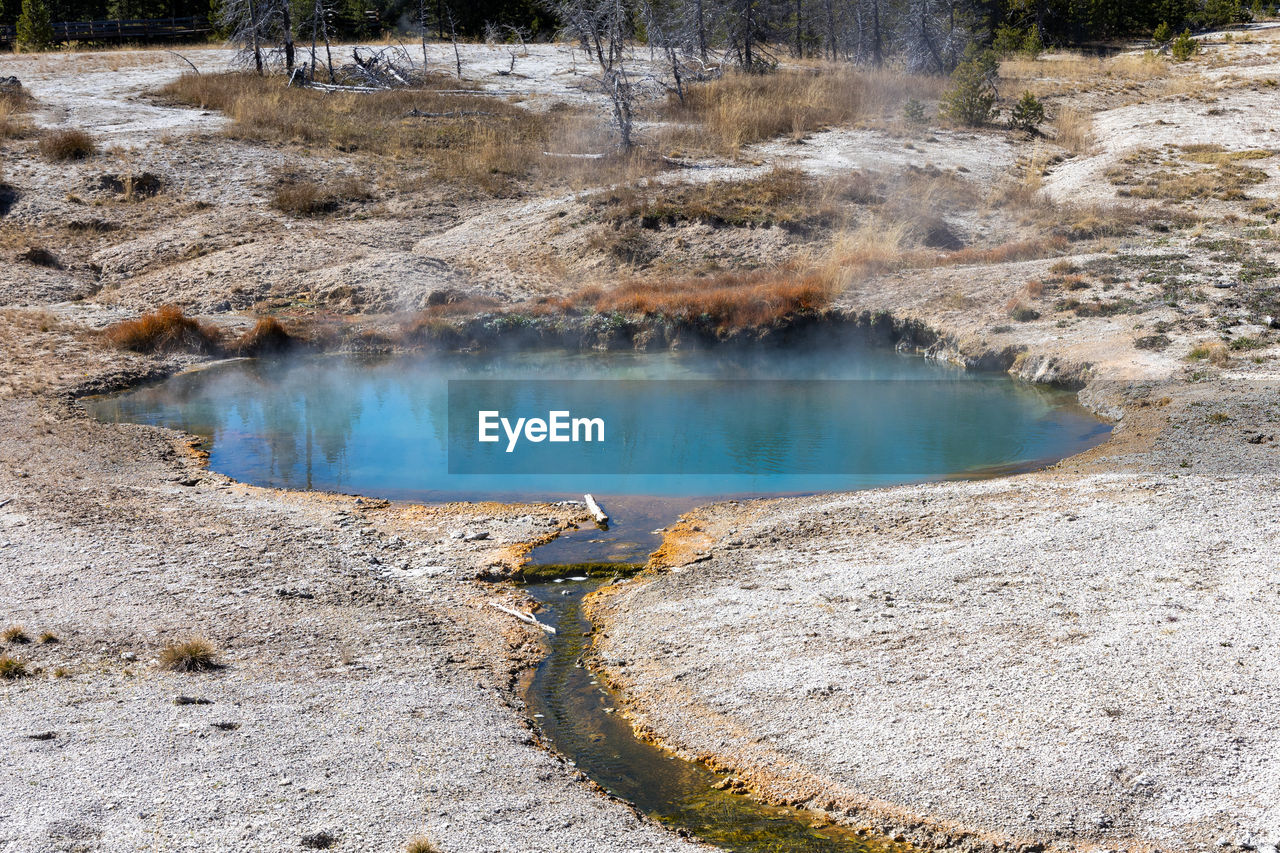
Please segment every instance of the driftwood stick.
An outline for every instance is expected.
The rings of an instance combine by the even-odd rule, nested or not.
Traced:
[[[586,494],[584,497],[587,509],[598,525],[605,525],[609,522],[609,517],[602,509],[595,500],[591,494]]]
[[[195,73],[199,76],[201,72],[189,59],[176,51],[168,50],[167,52],[176,56],[190,66]]]
[[[550,634],[556,634],[556,629],[540,622],[533,616],[508,607],[496,601],[490,601],[491,606],[503,612],[513,616],[522,621],[533,625],[541,629]]]
[[[446,112],[425,112],[415,108],[406,113],[406,117],[429,118],[451,118],[469,116],[495,116],[496,114],[491,112],[475,110],[461,110]]]

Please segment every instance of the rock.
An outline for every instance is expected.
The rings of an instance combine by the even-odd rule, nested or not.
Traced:
[[[464,541],[476,541],[488,539],[490,535],[488,531],[481,530],[477,531],[467,531],[463,537]]]
[[[321,831],[301,836],[301,846],[308,849],[328,849],[337,844],[338,838],[335,834],[325,831]]]
[[[213,704],[212,700],[201,697],[192,697],[183,695],[179,695],[173,700],[173,704],[178,706],[193,705],[209,705]]]
[[[129,662],[133,662],[137,661],[137,656],[135,653],[126,651],[121,654],[120,656],[123,661]]]
[[[211,726],[222,731],[232,731],[237,729],[240,727],[240,723],[232,721],[217,721],[211,723]]]
[[[47,731],[41,732],[27,734],[26,737],[31,740],[44,741],[52,740],[57,737],[57,733],[53,731]]]

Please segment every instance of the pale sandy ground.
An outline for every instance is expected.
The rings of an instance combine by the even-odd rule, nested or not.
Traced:
[[[574,771],[533,743],[512,683],[537,654],[537,634],[483,606],[501,592],[471,579],[517,557],[510,547],[572,517],[568,509],[477,506],[418,512],[244,488],[198,470],[172,434],[95,425],[58,395],[69,388],[171,370],[175,365],[106,352],[84,332],[168,300],[239,322],[259,300],[355,288],[381,311],[415,307],[435,288],[475,289],[512,299],[563,286],[552,254],[571,255],[584,239],[549,224],[578,203],[572,194],[461,208],[399,196],[366,222],[292,223],[264,207],[273,170],[306,164],[296,151],[246,146],[219,137],[219,116],[157,105],[143,93],[186,67],[161,51],[0,59],[0,75],[18,74],[42,103],[37,123],[88,128],[107,142],[107,153],[82,165],[50,167],[16,145],[3,150],[5,178],[22,192],[3,228],[102,216],[122,225],[56,270],[0,263],[3,315],[0,428],[0,620],[58,632],[62,643],[18,648],[42,673],[1,687],[0,848],[16,850],[296,850],[307,832],[332,831],[340,849],[393,850],[423,832],[443,850],[653,850],[691,847],[581,784]],[[687,539],[702,562],[622,586],[601,646],[606,668],[631,695],[633,716],[658,740],[740,772],[764,794],[824,807],[935,843],[948,834],[965,844],[1196,850],[1219,844],[1265,849],[1280,840],[1274,764],[1276,467],[1275,340],[1221,368],[1182,363],[1193,344],[1221,338],[1220,317],[1236,336],[1266,334],[1238,294],[1208,285],[1239,267],[1200,256],[1189,262],[1196,298],[1172,310],[1136,266],[1117,287],[1143,310],[1094,319],[1056,316],[1043,296],[1041,320],[1011,325],[1006,306],[1051,260],[887,274],[853,286],[840,305],[924,320],[947,336],[933,354],[965,361],[1023,346],[1020,375],[1090,379],[1086,401],[1121,420],[1119,441],[1101,454],[1049,474],[708,510]],[[739,164],[707,163],[681,173],[702,180],[788,163],[818,173],[911,166],[963,167],[985,188],[1034,150],[1004,134],[940,133],[908,150],[896,136],[848,128],[760,146]],[[1180,145],[1211,104],[1191,98],[1132,108],[1121,93],[1099,98],[1099,148],[1050,168],[1045,187],[1064,198],[1115,199],[1101,175],[1148,130]],[[474,47],[464,57],[466,73],[537,107],[594,96],[581,58],[536,46],[508,78],[505,48]],[[189,632],[209,635],[230,666],[211,676],[168,676],[150,663],[162,643]],[[154,169],[172,185],[160,208],[125,209],[92,189],[101,172]],[[794,249],[776,229],[722,234],[697,225],[680,234],[726,261]],[[1244,85],[1214,93],[1242,146],[1280,147],[1253,115],[1270,104]],[[1162,238],[1141,232],[1099,249],[1098,257],[1189,249],[1197,234]],[[1262,80],[1271,61],[1263,44],[1232,62]],[[1169,323],[1166,352],[1133,348],[1158,323]],[[206,70],[227,61],[227,51],[183,51]],[[492,538],[460,547],[452,533],[480,526]],[[1187,130],[1150,129],[1156,115]],[[213,704],[172,705],[178,694]]]

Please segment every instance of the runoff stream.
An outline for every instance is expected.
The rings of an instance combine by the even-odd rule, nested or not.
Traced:
[[[795,348],[722,349],[677,353],[524,352],[365,360],[318,357],[227,362],[86,403],[99,420],[168,426],[202,437],[211,468],[245,482],[274,487],[326,490],[413,501],[579,499],[590,491],[612,516],[607,528],[584,528],[534,550],[526,593],[541,604],[538,620],[557,629],[526,693],[530,712],[550,743],[599,785],[661,823],[731,851],[794,853],[885,850],[899,845],[828,823],[801,809],[772,806],[724,788],[722,776],[637,739],[614,694],[584,661],[593,632],[581,602],[612,573],[640,565],[660,542],[663,527],[696,504],[729,498],[838,491],[1032,469],[1072,455],[1103,441],[1110,430],[1080,407],[1072,395],[860,345],[848,339],[823,338]],[[500,426],[497,441],[481,442],[480,411],[514,419],[563,411],[604,422],[603,441],[555,443],[519,437],[514,448]]]

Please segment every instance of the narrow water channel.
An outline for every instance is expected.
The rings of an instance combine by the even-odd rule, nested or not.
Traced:
[[[558,629],[549,639],[550,651],[531,681],[526,698],[530,712],[550,743],[603,788],[671,829],[682,829],[722,849],[744,853],[834,853],[838,851],[903,851],[909,848],[875,836],[865,836],[800,809],[774,806],[715,787],[725,778],[697,763],[686,761],[638,739],[621,711],[618,698],[582,659],[591,644],[592,625],[583,613],[583,598],[609,580],[595,578],[541,582],[523,587],[542,607],[538,619]]]

